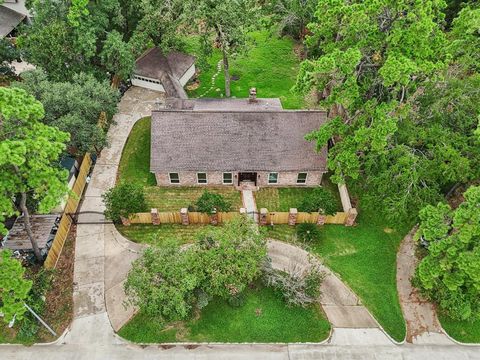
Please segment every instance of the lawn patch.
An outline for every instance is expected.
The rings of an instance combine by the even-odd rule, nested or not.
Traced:
[[[439,314],[439,319],[444,330],[453,338],[458,341],[466,343],[480,343],[480,320],[475,321],[471,322],[454,320]]]
[[[249,47],[246,53],[230,59],[230,72],[232,76],[231,89],[232,97],[243,98],[248,97],[250,87],[256,87],[260,98],[280,98],[284,109],[298,109],[304,107],[304,101],[301,95],[295,94],[290,90],[295,84],[300,62],[294,51],[295,41],[286,37],[280,38],[266,31],[257,31],[249,34]],[[208,60],[209,67],[199,74],[200,87],[188,92],[190,97],[198,97],[204,94],[212,85],[211,80],[213,75],[217,70],[217,62],[222,59],[220,50],[216,49]],[[223,67],[214,84],[213,89],[207,92],[204,97],[216,98],[225,96]],[[198,38],[188,40],[187,51],[196,55],[200,55]]]
[[[282,298],[271,289],[261,287],[246,290],[246,300],[243,306],[236,308],[232,307],[224,300],[214,299],[202,311],[199,318],[194,320],[176,323],[163,327],[156,321],[140,314],[135,317],[120,330],[119,334],[127,339],[132,341],[150,343],[184,341],[207,342],[320,342],[329,336],[330,325],[317,305],[305,309],[297,307],[287,307]]]

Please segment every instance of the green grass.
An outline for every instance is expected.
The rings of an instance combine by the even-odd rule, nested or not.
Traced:
[[[154,174],[150,172],[150,148],[151,138],[150,134],[151,128],[151,117],[147,117],[137,121],[131,131],[123,150],[119,166],[119,179],[122,181],[133,182],[147,186],[152,186],[156,185],[156,182]]]
[[[180,244],[190,243],[194,241],[199,232],[211,226],[209,225],[190,225],[186,226],[178,224],[163,224],[156,226],[148,224],[133,224],[129,226],[125,226],[117,224],[116,226],[118,231],[127,238],[137,243],[141,243],[160,246],[167,239],[171,239],[173,238],[178,240]]]
[[[155,186],[151,187],[145,187],[146,200],[148,208],[157,208],[161,211],[180,211],[181,208],[194,204],[206,188],[209,191],[221,194],[225,199],[230,202],[232,211],[237,210],[242,207],[241,193],[232,186],[208,186],[207,188],[203,187],[160,187]]]
[[[246,290],[246,300],[243,306],[234,309],[224,301],[216,298],[206,307],[202,311],[198,319],[171,324],[166,327],[162,327],[159,322],[140,314],[135,317],[120,330],[119,334],[126,339],[137,342],[152,343],[181,341],[204,342],[319,342],[328,337],[330,326],[318,307],[311,307],[306,309],[295,307],[287,307],[282,298],[271,289],[262,287]]]
[[[275,211],[288,212],[290,208],[297,208],[301,205],[302,199],[310,194],[315,189],[310,187],[300,188],[291,187],[285,188],[264,187],[255,193],[256,203],[258,209],[265,208],[271,211]],[[326,187],[325,188],[333,193],[337,202],[337,210],[342,211],[341,204],[338,193],[334,188]]]
[[[396,284],[396,254],[400,243],[409,228],[405,226],[395,229],[385,230],[381,222],[372,215],[361,211],[358,220],[358,225],[354,227],[347,227],[340,225],[326,225],[321,228],[322,237],[320,242],[312,245],[309,250],[319,255],[328,267],[341,276],[342,280],[350,286],[383,327],[396,341],[404,340],[406,329],[399,302]],[[289,242],[295,242],[295,228],[287,225],[277,225],[267,230],[267,236]]]
[[[138,121],[133,127],[123,150],[119,168],[119,180],[143,185],[145,190],[147,211],[152,208],[157,208],[161,211],[178,211],[182,208],[193,204],[206,188],[202,187],[157,187],[155,177],[149,170],[150,158],[150,138],[151,118],[147,117]],[[232,205],[232,210],[238,210],[242,205],[240,192],[229,186],[221,186],[215,187],[209,186],[207,190],[222,194]]]
[[[292,93],[291,89],[295,84],[300,62],[294,51],[295,42],[288,38],[280,38],[265,31],[257,31],[249,34],[249,46],[247,52],[234,58],[230,59],[230,75],[240,77],[235,81],[231,81],[231,91],[232,97],[244,98],[248,96],[248,92],[251,87],[256,87],[258,96],[262,98],[275,97],[280,98],[284,108],[291,109],[303,108],[305,104],[302,96]],[[220,50],[216,49],[208,60],[209,67],[199,74],[200,87],[188,92],[190,97],[198,97],[210,88],[212,75],[216,72],[216,66],[221,57]],[[216,79],[214,88],[205,95],[205,97],[224,97],[224,74],[222,70]],[[187,51],[199,55],[198,39],[188,40]]]
[[[444,330],[453,338],[458,341],[466,343],[480,343],[480,320],[472,322],[462,321],[453,320],[447,317],[443,316],[439,314],[439,319]]]

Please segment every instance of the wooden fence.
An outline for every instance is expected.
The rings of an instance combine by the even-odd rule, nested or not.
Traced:
[[[289,224],[289,212],[268,212],[267,215],[267,225],[274,224],[274,225],[283,224]],[[296,223],[312,223],[317,224],[319,216],[319,213],[297,212]],[[326,216],[325,224],[344,224],[346,220],[347,216],[347,212],[338,212],[334,215],[330,215]]]
[[[61,218],[57,232],[53,241],[52,246],[48,253],[44,266],[49,269],[55,268],[56,266],[72,224],[72,217],[66,214],[72,214],[76,212],[82,194],[86,184],[86,179],[90,171],[92,161],[89,152],[84,157],[76,180],[72,189],[72,193],[68,199]]]
[[[180,212],[158,212],[159,224],[182,224],[182,218]],[[204,224],[202,225],[210,224],[211,219],[210,215],[204,213],[196,212],[187,212],[188,220],[189,224]],[[142,213],[137,213],[131,216],[129,220],[131,224],[153,224],[152,214],[149,212],[144,212]],[[239,213],[235,212],[218,212],[218,223],[223,223],[230,220],[239,215]]]

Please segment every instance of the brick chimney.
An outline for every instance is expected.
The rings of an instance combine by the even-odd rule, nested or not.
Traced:
[[[250,103],[254,103],[257,102],[257,96],[256,98],[257,92],[256,88],[250,88],[249,93],[249,101]]]

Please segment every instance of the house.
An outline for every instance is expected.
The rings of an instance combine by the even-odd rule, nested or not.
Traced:
[[[306,141],[304,135],[316,129],[327,120],[325,111],[283,110],[279,99],[193,99],[189,100],[169,99],[165,110],[152,111],[151,152],[150,171],[154,173],[158,186],[197,186],[214,185],[241,186],[246,183],[259,187],[274,186],[316,186],[320,184],[323,174],[327,171],[326,166],[327,151],[326,147],[317,153],[315,143]]]
[[[0,39],[8,36],[11,37],[14,35],[15,30],[21,23],[29,21],[30,14],[29,13],[25,6],[25,0],[4,0],[0,5]]]
[[[134,72],[131,78],[132,85],[162,92],[165,92],[168,97],[181,98],[187,98],[184,88],[185,84],[195,75],[195,57],[179,52],[172,51],[165,56],[159,48],[155,47],[145,52],[140,58],[136,60]]]

